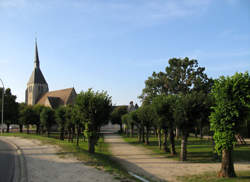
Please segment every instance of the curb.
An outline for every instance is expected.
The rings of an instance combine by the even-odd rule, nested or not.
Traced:
[[[12,178],[13,178],[13,182],[28,182],[28,178],[27,165],[25,157],[23,153],[23,150],[17,145],[13,142],[7,139],[2,140],[8,143],[16,149],[15,162],[14,174]]]

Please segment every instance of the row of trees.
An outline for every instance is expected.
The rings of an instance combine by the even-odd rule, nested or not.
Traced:
[[[100,134],[100,129],[102,125],[106,124],[109,120],[110,114],[112,110],[112,104],[111,97],[105,92],[95,92],[90,89],[86,92],[82,92],[78,94],[74,105],[61,106],[55,109],[39,105],[31,106],[23,103],[19,104],[15,101],[17,96],[12,95],[10,89],[6,89],[5,96],[5,107],[4,120],[7,127],[7,132],[9,132],[9,126],[12,124],[18,124],[20,132],[23,132],[23,126],[26,126],[28,134],[30,125],[35,125],[37,134],[47,133],[47,136],[50,137],[52,126],[56,126],[60,132],[60,139],[64,140],[66,132],[68,135],[68,141],[74,142],[73,141],[76,137],[76,144],[79,145],[79,139],[81,134],[87,138],[88,144],[88,149],[90,153],[95,153],[95,146],[99,140]]]
[[[175,141],[174,132],[177,127],[176,135],[181,134],[181,145],[180,160],[187,160],[187,140],[190,132],[197,132],[198,127],[202,138],[202,130],[204,126],[208,126],[211,130],[215,144],[215,152],[222,156],[222,165],[218,176],[229,177],[235,177],[232,156],[233,147],[236,141],[235,136],[244,123],[249,119],[250,95],[250,79],[248,73],[243,74],[237,73],[231,77],[221,77],[216,80],[209,79],[204,72],[205,68],[199,67],[197,60],[189,60],[188,58],[180,59],[173,58],[169,60],[169,66],[166,67],[165,72],[154,73],[145,82],[145,87],[140,98],[142,101],[142,106],[137,110],[121,116],[123,122],[129,129],[131,135],[133,135],[134,126],[136,126],[138,133],[138,138],[139,142],[149,143],[149,134],[151,130],[157,131],[159,147],[162,148],[162,134],[163,136],[163,149],[167,152],[171,152],[172,156],[176,154],[175,147]],[[168,136],[171,145],[169,150],[167,142]]]

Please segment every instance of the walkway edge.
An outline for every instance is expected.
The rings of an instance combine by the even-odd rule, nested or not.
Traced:
[[[13,142],[5,138],[2,140],[8,143],[16,149],[15,162],[15,167],[14,171],[13,182],[28,182],[28,176],[27,165],[25,157],[21,148]]]

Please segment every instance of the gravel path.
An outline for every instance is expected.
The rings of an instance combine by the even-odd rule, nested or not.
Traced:
[[[127,170],[154,180],[155,181],[166,181],[173,182],[177,181],[176,177],[179,176],[191,175],[195,174],[199,174],[210,171],[217,171],[221,168],[219,163],[197,163],[181,162],[168,159],[152,153],[152,151],[140,146],[134,146],[125,142],[119,135],[111,134],[105,136],[105,141],[109,143],[112,154],[116,157]],[[250,170],[250,163],[243,163],[239,164],[235,163],[235,170]]]
[[[60,148],[53,145],[43,145],[40,141],[36,140],[25,139],[17,137],[2,137],[7,141],[14,143],[21,148],[24,154],[26,160],[28,175],[28,182],[118,182],[113,176],[105,172],[83,164],[83,163],[77,160],[72,157],[67,156],[67,158],[61,158],[57,155],[60,150]]]

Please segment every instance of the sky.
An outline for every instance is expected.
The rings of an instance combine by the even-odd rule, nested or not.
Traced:
[[[26,85],[34,67],[35,36],[37,38],[41,69],[49,86],[49,91],[74,87],[78,93],[92,88],[96,91],[107,91],[111,97],[114,105],[123,105],[133,101],[140,104],[138,97],[145,86],[144,82],[154,72],[164,71],[169,59],[174,57],[181,58],[187,57],[198,60],[199,66],[207,68],[205,72],[209,77],[216,78],[223,75],[230,76],[237,72],[250,71],[250,0],[112,0],[0,0],[0,77],[3,81],[6,88],[11,88],[13,94],[17,96],[17,102],[24,102]]]

